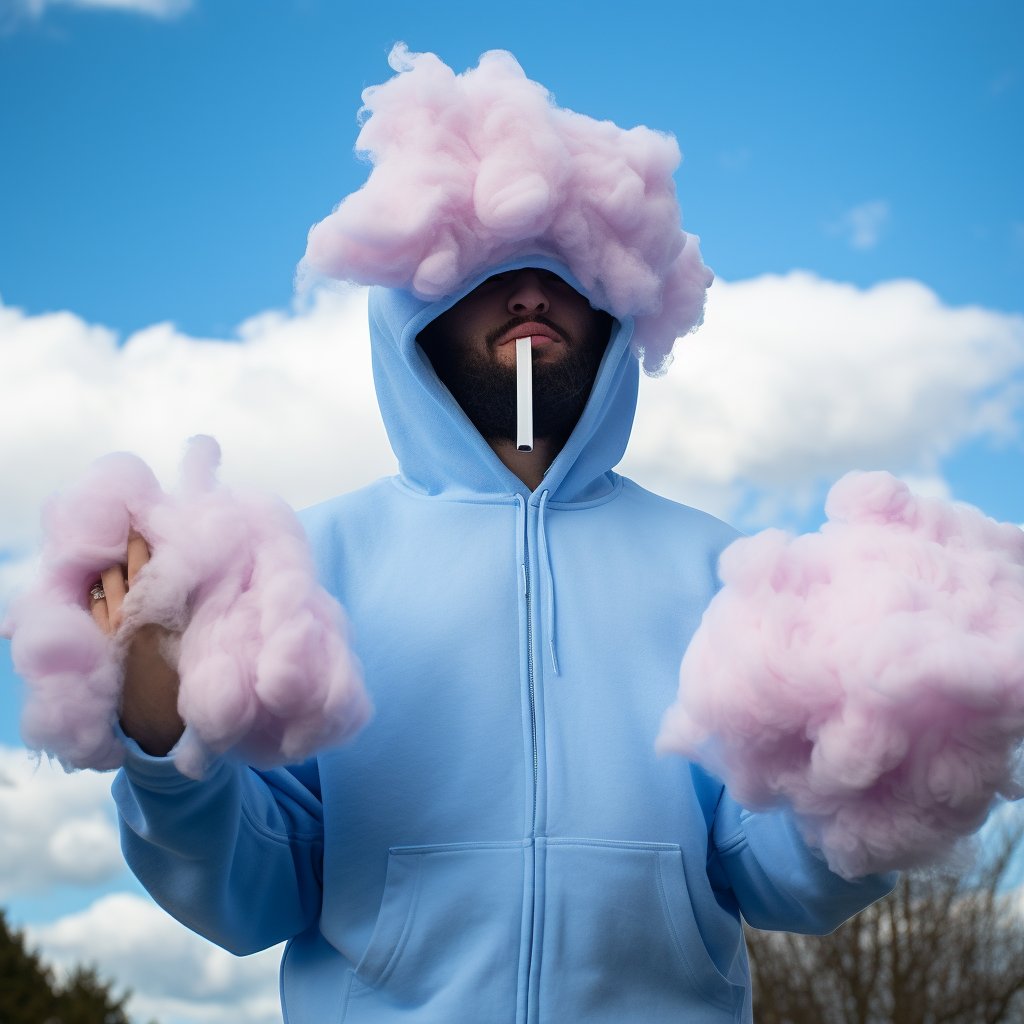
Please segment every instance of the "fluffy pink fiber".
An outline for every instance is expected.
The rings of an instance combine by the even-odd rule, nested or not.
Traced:
[[[365,722],[370,709],[355,661],[348,651],[342,607],[318,585],[301,524],[280,498],[231,491],[215,483],[221,451],[212,437],[193,437],[183,463],[181,488],[173,497],[164,493],[144,461],[123,452],[100,459],[80,485],[51,499],[44,511],[45,543],[40,576],[34,586],[15,602],[7,622],[15,667],[28,683],[21,733],[29,746],[58,758],[66,768],[112,769],[122,764],[124,749],[113,728],[119,714],[124,650],[135,628],[145,623],[160,623],[181,636],[166,652],[177,661],[181,682],[178,709],[188,728],[172,753],[178,769],[199,779],[215,755],[226,751],[260,768],[296,762],[347,737]],[[123,622],[114,639],[104,635],[89,614],[89,588],[104,568],[124,561],[130,525],[149,542],[152,558],[140,571],[125,601]]]
[[[635,316],[634,350],[648,372],[658,373],[668,362],[675,339],[699,326],[712,273],[702,262],[696,237],[684,233],[672,174],[682,158],[674,138],[641,126],[628,130],[555,106],[546,88],[528,79],[513,56],[504,50],[484,53],[477,67],[458,76],[432,53],[412,54],[398,43],[388,59],[399,75],[363,93],[363,126],[356,145],[375,164],[367,182],[310,231],[303,271],[353,282],[407,288],[424,301],[452,294],[465,280],[509,259],[543,253],[565,262],[597,304],[617,316]]]
[[[822,850],[832,870],[850,879],[874,871],[923,865],[947,857],[957,840],[981,826],[997,794],[1017,799],[1022,793],[1016,782],[1017,751],[1024,732],[1024,532],[1012,524],[998,524],[970,507],[911,495],[906,486],[885,472],[848,474],[832,488],[826,507],[830,521],[816,533],[795,538],[775,529],[735,542],[722,554],[719,571],[725,586],[711,603],[683,659],[678,702],[667,712],[657,746],[700,762],[721,777],[741,804],[755,810],[781,804],[792,808],[808,841]]]

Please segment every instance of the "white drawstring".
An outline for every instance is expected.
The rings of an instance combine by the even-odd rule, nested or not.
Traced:
[[[539,505],[538,526],[538,532],[540,547],[541,564],[544,572],[544,580],[546,595],[546,625],[549,642],[549,647],[554,674],[559,676],[555,640],[555,606],[553,574],[546,534],[546,509],[549,492],[546,488],[542,493]]]

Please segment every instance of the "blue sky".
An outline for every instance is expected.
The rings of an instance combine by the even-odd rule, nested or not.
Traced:
[[[352,157],[360,90],[389,76],[386,54],[398,39],[464,70],[487,48],[506,48],[567,107],[626,126],[640,123],[676,134],[685,158],[677,177],[686,228],[700,235],[705,259],[727,283],[800,269],[862,289],[899,278],[922,282],[947,307],[980,306],[1011,331],[1017,321],[994,316],[1024,312],[1024,6],[1019,2],[933,0],[619,3],[521,2],[514,4],[395,2],[367,5],[307,0],[197,0],[172,18],[98,9],[85,1],[42,4],[41,14],[9,0],[0,7],[0,296],[30,319],[58,309],[126,336],[165,320],[190,337],[230,338],[244,319],[292,303],[292,276],[310,226],[365,179],[368,167]],[[1024,523],[1024,445],[1019,428],[1022,401],[1005,399],[1010,423],[1001,430],[960,430],[948,444],[894,469],[919,469],[944,481],[949,493],[999,518]],[[40,894],[7,900],[25,921],[51,921],[131,882],[119,875],[90,887],[57,884]],[[17,746],[17,695],[6,642],[0,645],[0,743]],[[820,520],[821,480],[808,478],[817,503],[781,517],[806,528]],[[986,378],[975,397],[1000,390],[1002,381]],[[764,496],[755,487],[736,507],[751,508]],[[24,554],[0,538],[0,556]]]
[[[686,228],[700,234],[706,261],[728,281],[797,267],[861,286],[904,276],[923,281],[947,303],[1019,311],[1024,301],[1024,8],[1016,2],[752,2],[522,3],[507,12],[475,3],[392,3],[376,5],[280,0],[203,0],[179,18],[163,20],[61,6],[14,24],[0,40],[0,117],[8,155],[0,168],[0,295],[32,313],[65,308],[126,333],[167,318],[192,334],[224,336],[254,311],[290,303],[292,274],[310,225],[365,179],[367,168],[352,156],[359,91],[387,77],[386,53],[395,40],[434,51],[459,71],[490,47],[510,48],[530,75],[549,86],[561,104],[626,125],[641,123],[676,133],[685,157],[678,178]],[[984,441],[949,460],[944,471],[956,494],[1000,518],[1024,518],[1024,455],[1016,443],[995,451]],[[874,205],[881,219],[855,247],[849,213]]]
[[[676,133],[686,158],[678,177],[686,227],[701,235],[707,262],[728,280],[799,267],[863,285],[900,276],[923,280],[946,301],[1018,310],[1024,290],[1024,83],[1021,62],[1024,10],[1019,3],[888,2],[666,3],[520,3],[503,13],[479,3],[349,3],[203,0],[192,11],[168,21],[58,7],[0,38],[0,115],[7,151],[0,178],[0,281],[5,301],[35,312],[63,307],[126,332],[167,317],[193,333],[221,335],[256,310],[289,303],[292,272],[309,226],[363,180],[367,169],[351,156],[359,91],[387,77],[386,53],[395,40],[435,52],[460,71],[490,47],[510,48],[530,75],[549,86],[561,104],[626,125],[642,123]],[[876,245],[857,250],[830,229],[851,209],[877,200],[891,211]]]

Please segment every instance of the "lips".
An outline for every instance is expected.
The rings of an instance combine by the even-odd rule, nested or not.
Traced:
[[[536,322],[528,322],[517,326],[504,333],[496,343],[497,348],[513,342],[519,338],[529,337],[533,338],[532,347],[549,343],[561,343],[565,341],[558,332],[550,327]]]

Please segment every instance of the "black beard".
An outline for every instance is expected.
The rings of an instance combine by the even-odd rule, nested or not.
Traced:
[[[533,364],[533,412],[534,436],[561,445],[568,439],[586,405],[609,337],[612,318],[603,313],[594,334],[576,343],[567,338],[567,351],[555,362]],[[517,423],[517,367],[500,364],[494,358],[471,356],[460,358],[452,346],[429,344],[429,353],[436,373],[485,440],[515,442]],[[492,333],[494,341],[518,323],[514,320]],[[545,322],[544,317],[532,316],[519,322]],[[564,332],[554,324],[547,324],[564,337]],[[492,353],[492,339],[489,335],[487,352]]]

